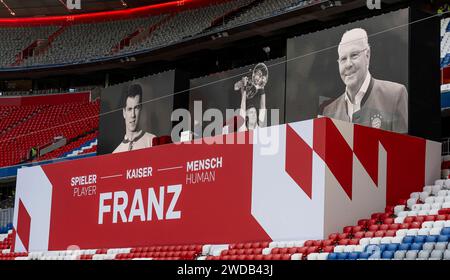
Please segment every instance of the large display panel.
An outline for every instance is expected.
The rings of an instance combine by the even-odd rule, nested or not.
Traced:
[[[368,126],[403,133],[408,133],[408,112],[409,38],[409,13],[408,8],[382,15],[289,39],[287,43],[287,67],[286,122],[309,119],[321,115]]]
[[[233,116],[227,116],[226,111],[228,108],[235,111],[245,105],[246,117],[246,123],[242,124],[247,128],[248,126],[249,118],[258,118],[258,126],[266,126],[279,124],[284,122],[285,84],[285,57],[263,62],[223,72],[212,74],[208,76],[190,80],[190,94],[189,107],[193,121],[193,130],[197,137],[202,137],[204,130],[212,121],[202,119],[206,110],[213,109],[218,109],[222,114],[224,124],[228,124]],[[266,77],[266,81],[262,84],[263,91],[256,90],[252,84],[255,76],[258,71],[262,71],[262,76]],[[194,101],[201,102],[200,114],[195,114]],[[242,92],[247,93],[246,104],[242,106]],[[265,107],[267,112],[263,118],[260,112]],[[262,94],[265,94],[265,100],[261,103]],[[278,110],[271,113],[272,108]],[[212,132],[212,136],[216,135]]]
[[[101,93],[101,112],[99,120],[98,154],[104,154],[138,149],[152,146],[153,138],[172,134],[171,133],[172,124],[171,119],[171,114],[173,110],[173,95],[175,88],[175,70],[165,72],[109,87],[103,89]]]
[[[20,169],[18,173],[13,221],[15,233],[14,251],[31,251],[64,250],[71,246],[77,246],[82,249],[103,248],[123,248],[154,245],[203,244],[226,244],[242,242],[320,239],[376,212],[384,211],[386,205],[394,205],[401,199],[408,198],[411,192],[421,191],[424,185],[432,184],[439,178],[441,143],[325,118],[321,118],[237,133],[253,140],[244,144],[229,144],[226,139],[234,138],[235,134],[216,136],[226,144],[187,143],[172,144],[133,151]],[[260,138],[269,135],[268,139]]]

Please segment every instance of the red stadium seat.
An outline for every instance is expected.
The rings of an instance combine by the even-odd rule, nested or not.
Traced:
[[[350,239],[340,239],[338,243],[340,245],[348,245],[350,241]]]
[[[324,248],[323,246],[322,252],[326,253],[330,253],[334,251],[334,246],[325,246]]]
[[[323,240],[314,240],[313,244],[312,245],[312,246],[321,247],[323,246]]]
[[[352,231],[353,226],[347,226],[343,228],[343,233],[351,233]]]
[[[375,231],[379,230],[379,225],[372,224],[374,225],[370,225],[368,229],[370,232],[377,232]]]
[[[419,222],[413,222],[411,223],[409,228],[412,229],[417,229],[415,228],[420,229],[421,227],[421,223]]]
[[[379,230],[384,230],[384,231],[389,229],[389,226],[391,225],[387,224],[383,224],[379,226]]]
[[[338,235],[338,240],[346,239],[350,236],[349,235],[348,233],[343,233]]]
[[[338,240],[339,234],[341,233],[333,233],[329,235],[328,238],[330,240]]]
[[[359,238],[359,239],[364,237],[366,232],[362,231],[358,231],[360,232],[356,232],[353,236],[355,238]]]
[[[397,230],[387,230],[385,236],[388,237],[395,237],[396,235]]]
[[[436,221],[445,221],[447,219],[447,215],[441,214],[436,216]]]
[[[404,223],[400,224],[398,229],[409,229],[410,227],[410,223]]]
[[[368,223],[370,221],[367,219],[361,219],[360,221],[359,219],[357,223],[358,225],[359,226],[365,227]]]
[[[353,240],[352,238],[348,244],[349,245],[358,245],[360,240],[360,238],[353,238]]]
[[[425,219],[426,216],[416,216],[414,220],[415,222],[419,222],[422,223]]]
[[[436,217],[435,215],[428,215],[426,216],[424,221],[435,221]]]
[[[263,260],[264,259],[264,255],[258,254],[260,255],[255,255],[254,260]]]

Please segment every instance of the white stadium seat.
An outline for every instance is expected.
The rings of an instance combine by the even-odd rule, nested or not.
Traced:
[[[309,255],[308,253],[307,260],[318,260],[318,257],[319,253],[310,253]]]
[[[426,250],[422,250],[418,252],[417,258],[424,259],[428,259],[430,257],[431,251]]]
[[[430,196],[430,193],[428,192],[421,192],[419,197],[420,201],[424,202],[426,198]]]
[[[409,250],[406,252],[405,259],[408,260],[415,260],[417,258],[418,254],[418,250]]]
[[[401,212],[404,211],[405,207],[404,205],[398,205],[394,207],[394,214],[397,215]]]
[[[404,259],[406,255],[406,251],[404,250],[399,250],[395,252],[394,255],[394,259],[398,260],[402,260]]]
[[[417,235],[425,235],[425,236],[430,234],[430,229],[428,228],[421,228],[417,233]]]
[[[394,219],[394,223],[400,224],[403,223],[404,220],[406,216],[402,216],[400,217],[401,216],[397,217]]]
[[[436,250],[436,249],[432,251],[430,257],[433,258],[437,259],[441,259],[443,258],[444,250]]]

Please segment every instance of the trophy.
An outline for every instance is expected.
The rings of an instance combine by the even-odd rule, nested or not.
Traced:
[[[254,68],[249,71],[251,74],[251,78],[246,76],[242,77],[240,81],[236,82],[234,86],[234,90],[237,91],[244,90],[246,94],[246,99],[250,99],[254,97],[259,89],[263,89],[267,83],[269,74],[267,66],[263,63],[258,63]]]

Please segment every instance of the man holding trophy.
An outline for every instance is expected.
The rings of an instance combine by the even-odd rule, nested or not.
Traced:
[[[241,104],[239,112],[240,117],[245,120],[238,130],[239,131],[253,130],[258,127],[265,125],[266,119],[266,97],[264,88],[268,81],[268,67],[263,63],[258,63],[253,70],[251,80],[246,76],[236,83],[234,87],[235,91],[240,91],[241,95]],[[259,97],[259,110],[257,103]]]

